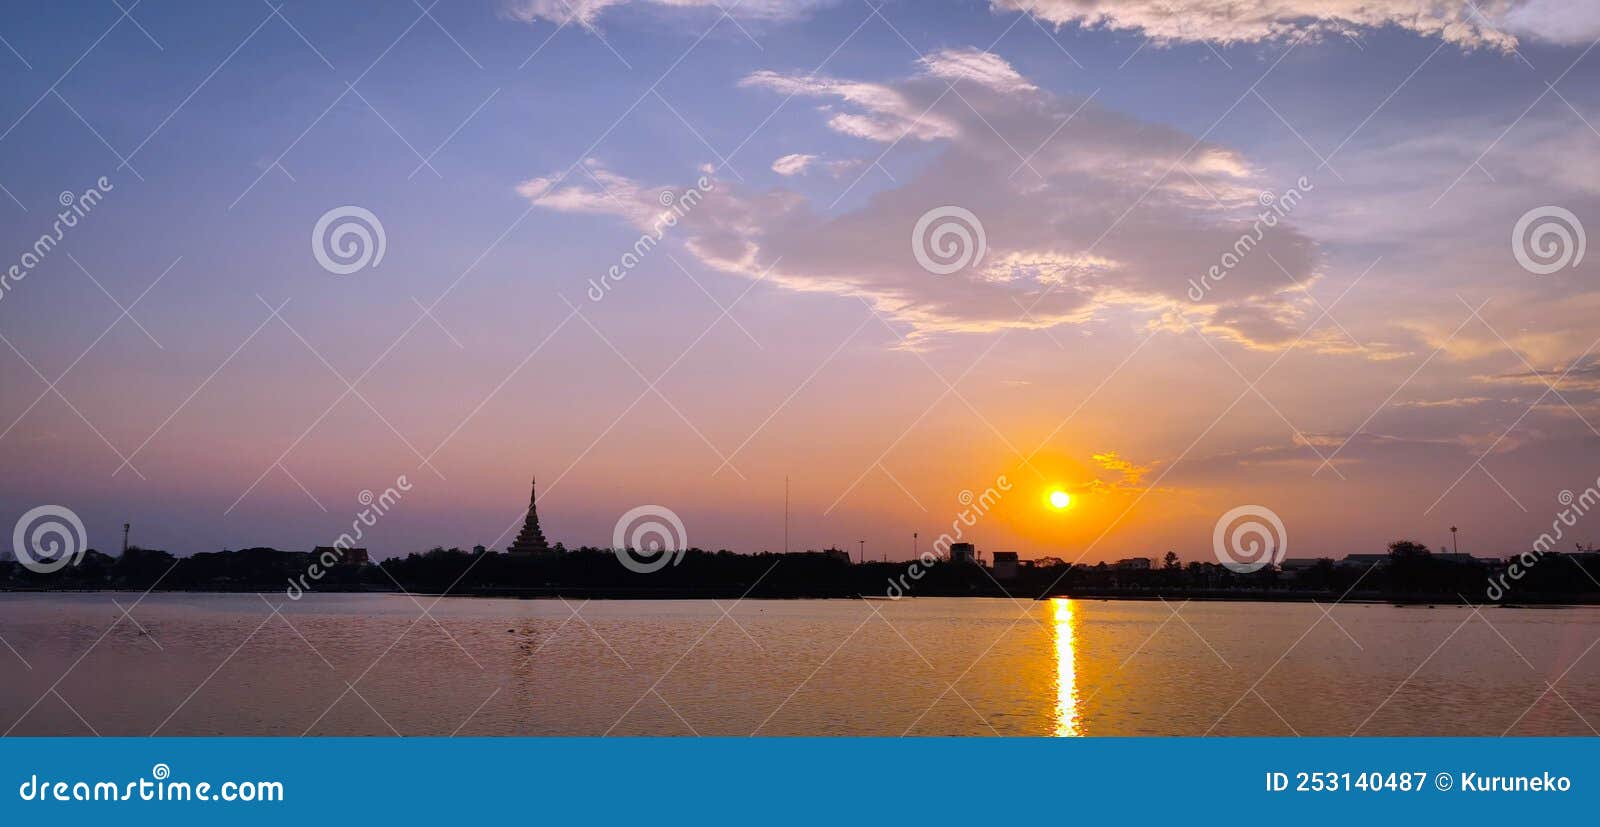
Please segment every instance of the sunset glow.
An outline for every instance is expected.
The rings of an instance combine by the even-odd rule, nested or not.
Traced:
[[[989,549],[1092,563],[1175,551],[1186,560],[1213,559],[1213,525],[1231,507],[1268,503],[1297,539],[1294,556],[1379,551],[1399,536],[1438,546],[1458,524],[1461,552],[1510,553],[1546,531],[1560,490],[1589,486],[1600,439],[1600,255],[1582,255],[1600,220],[1594,165],[1600,89],[1590,33],[1556,2],[1219,3],[995,2],[862,4],[789,0],[749,3],[502,0],[457,5],[395,44],[417,9],[399,3],[375,23],[360,4],[306,3],[292,17],[336,71],[275,17],[223,72],[218,64],[267,11],[233,5],[192,21],[172,12],[160,48],[57,3],[11,19],[1,51],[0,250],[9,258],[0,290],[0,527],[43,502],[71,506],[98,551],[130,542],[187,554],[244,546],[315,548],[345,533],[369,496],[408,481],[403,504],[362,536],[376,559],[444,546],[506,548],[520,528],[530,477],[538,476],[542,526],[552,546],[606,545],[630,508],[656,504],[681,517],[691,546],[748,553],[840,547],[905,561],[964,518],[961,539]]]
[[[1058,737],[1071,737],[1083,735],[1076,664],[1075,633],[1076,620],[1072,600],[1065,598],[1056,598],[1050,601],[1054,611],[1053,618],[1054,645],[1056,662],[1056,700],[1054,734]]]

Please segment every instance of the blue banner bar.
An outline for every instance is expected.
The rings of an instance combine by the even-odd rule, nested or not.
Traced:
[[[1594,816],[1600,739],[495,739],[9,738],[0,741],[0,824],[282,824],[286,818],[325,824],[358,818],[367,823],[433,823],[470,817],[532,822],[825,824],[854,823],[990,823],[1011,818],[1054,823],[1094,816],[1123,822],[1349,824],[1354,819],[1462,824]]]

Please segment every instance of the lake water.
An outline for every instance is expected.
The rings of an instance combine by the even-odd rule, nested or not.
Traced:
[[[0,730],[13,735],[690,735],[1596,735],[1600,710],[1600,608],[1484,609],[1340,605],[1327,612],[1312,604],[911,599],[899,601],[529,601],[377,595],[309,595],[297,602],[251,595],[149,594],[96,594],[0,594]]]

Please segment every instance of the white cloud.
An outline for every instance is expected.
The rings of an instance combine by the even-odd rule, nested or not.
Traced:
[[[1042,20],[1058,24],[1138,31],[1160,43],[1183,42],[1248,43],[1393,27],[1468,47],[1514,48],[1519,34],[1565,43],[1586,42],[1600,32],[1600,8],[1591,2],[1568,0],[991,0],[997,11],[1030,11]]]
[[[930,75],[952,82],[971,81],[1003,93],[1017,93],[1034,91],[1038,88],[1021,76],[1008,62],[996,55],[970,48],[946,49],[924,56],[919,61]]]
[[[725,10],[732,16],[749,19],[786,20],[805,16],[819,7],[830,4],[831,0],[743,0],[735,3],[728,0],[643,0],[640,5],[674,9],[688,9],[714,12],[719,15]],[[634,0],[510,0],[506,12],[513,18],[524,22],[545,21],[593,26],[608,9],[629,5]]]
[[[1318,274],[1317,245],[1287,222],[1276,225],[1199,305],[1188,299],[1189,285],[1251,229],[1262,209],[1256,198],[1260,189],[1281,189],[1292,182],[1267,181],[1243,155],[1224,145],[1197,141],[1190,134],[1036,88],[997,56],[978,58],[986,77],[1005,84],[1009,94],[946,96],[947,76],[924,70],[897,82],[881,83],[759,72],[744,80],[747,87],[823,99],[827,124],[837,131],[883,145],[903,138],[926,145],[934,154],[920,167],[842,215],[785,188],[756,193],[723,180],[679,227],[688,249],[706,265],[792,290],[861,298],[884,316],[910,326],[912,342],[940,333],[994,331],[1082,323],[1117,310],[1150,316],[1192,315],[1198,326],[1255,347],[1280,348],[1297,339],[1310,303],[1296,283],[1313,284]],[[976,265],[944,277],[926,272],[913,253],[911,233],[924,213],[944,205],[957,205],[977,215],[986,229],[988,252]],[[584,179],[556,188],[546,178],[528,181],[521,192],[549,209],[620,215],[636,223],[655,212],[654,190],[596,167],[605,191]],[[1349,349],[1320,334],[1298,344],[1304,349]]]
[[[1140,32],[1158,43],[1210,42],[1220,44],[1253,43],[1394,27],[1470,48],[1513,49],[1522,36],[1568,45],[1582,45],[1600,37],[1600,5],[1588,0],[989,0],[996,11],[1029,13],[1048,23]],[[695,10],[720,14],[723,10],[742,19],[783,21],[805,17],[837,0],[624,0],[509,0],[508,15],[525,22],[544,21],[594,26],[610,10],[630,5],[665,10]],[[975,72],[975,77],[1001,79]]]
[[[790,75],[764,70],[750,75],[740,83],[745,86],[770,89],[784,95],[812,97],[833,97],[860,108],[862,112],[836,114],[829,121],[830,127],[846,135],[887,143],[896,141],[903,135],[922,140],[955,137],[957,125],[943,114],[930,111],[926,105],[918,105],[899,89],[885,84],[837,80],[824,77]]]
[[[628,178],[615,174],[596,161],[585,161],[587,176],[572,175],[565,178],[557,176],[531,178],[516,187],[517,193],[545,208],[563,212],[619,216],[636,226],[647,227],[661,209],[658,199],[660,188],[647,190]],[[595,186],[587,186],[591,179]]]
[[[525,22],[544,20],[559,23],[577,23],[581,25],[593,25],[602,12],[612,6],[625,4],[628,0],[516,0],[507,5],[507,13],[515,19]]]
[[[1514,32],[1567,45],[1583,45],[1600,38],[1600,4],[1583,0],[1530,0],[1510,9],[1504,15],[1505,24]]]
[[[788,154],[777,159],[772,163],[771,168],[774,172],[787,177],[802,174],[818,157],[814,155],[804,154]]]

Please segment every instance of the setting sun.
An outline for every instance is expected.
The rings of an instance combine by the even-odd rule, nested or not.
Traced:
[[[1067,508],[1071,503],[1071,496],[1064,491],[1058,490],[1053,492],[1049,496],[1050,505],[1058,510]]]

